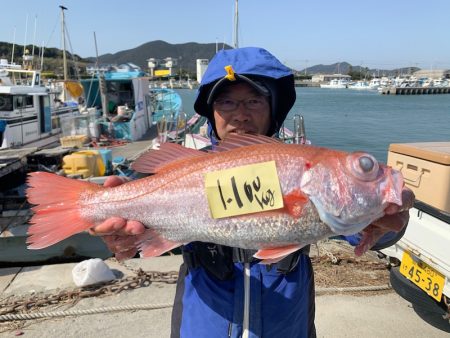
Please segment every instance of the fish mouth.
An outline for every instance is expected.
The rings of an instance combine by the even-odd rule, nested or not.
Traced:
[[[356,218],[354,219],[354,223],[350,222],[349,223],[349,219],[343,219],[341,214],[337,215],[327,212],[320,202],[314,197],[310,196],[310,200],[315,206],[320,218],[324,223],[328,225],[331,230],[336,234],[341,235],[350,235],[355,234],[359,232],[370,224],[375,220],[380,218],[384,216],[384,210],[378,210],[370,215],[365,214],[363,220]]]

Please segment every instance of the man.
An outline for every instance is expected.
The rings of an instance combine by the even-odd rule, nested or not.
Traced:
[[[260,264],[252,257],[255,252],[208,243],[194,242],[183,247],[184,263],[181,267],[172,317],[172,337],[314,337],[314,285],[312,268],[308,253],[308,247],[291,254],[278,263],[268,266]],[[213,143],[226,137],[231,133],[252,133],[274,136],[281,126],[296,98],[293,74],[266,50],[259,48],[242,48],[219,52],[211,61],[203,78],[194,107],[199,114],[207,117],[211,127],[211,136]],[[400,212],[396,206],[389,206],[387,211],[390,215],[368,227],[364,234],[347,238],[361,252],[376,245],[378,249],[401,238],[401,232],[396,235],[392,230],[399,232],[407,224],[408,211]],[[144,231],[142,224],[117,218],[111,218],[95,228],[97,234],[114,234],[103,237],[118,259],[133,257],[136,253],[133,237],[128,235],[138,234]],[[413,195],[405,190],[404,199],[405,210],[411,207]],[[118,178],[112,178],[106,183],[111,186],[121,183]]]

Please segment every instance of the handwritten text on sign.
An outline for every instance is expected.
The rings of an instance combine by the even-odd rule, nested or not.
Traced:
[[[212,172],[206,174],[205,183],[207,197],[211,213],[213,218],[220,218],[283,208],[283,202],[279,180],[277,174],[275,162],[271,161],[243,166]]]

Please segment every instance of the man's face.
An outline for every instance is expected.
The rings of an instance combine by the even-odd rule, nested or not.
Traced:
[[[267,97],[262,96],[249,85],[245,83],[239,83],[225,87],[215,100],[213,105],[216,130],[219,138],[224,139],[228,134],[233,132],[238,133],[252,133],[265,135],[269,129],[271,120],[270,105]]]

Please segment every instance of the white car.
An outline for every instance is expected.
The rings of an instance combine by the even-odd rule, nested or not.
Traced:
[[[411,303],[415,311],[419,316],[430,324],[449,333],[450,331],[450,216],[421,202],[416,202],[415,207],[410,210],[410,219],[405,234],[396,244],[380,251],[389,258],[392,265],[390,272],[390,281],[393,288],[398,294]]]

